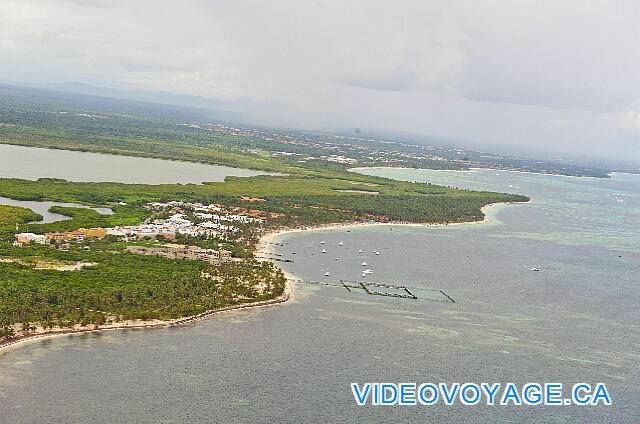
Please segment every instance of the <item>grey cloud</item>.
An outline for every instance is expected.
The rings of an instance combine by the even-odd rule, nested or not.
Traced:
[[[468,18],[468,32],[474,37],[474,49],[469,52],[466,70],[459,82],[460,95],[475,100],[532,105],[600,112],[622,112],[628,110],[634,100],[640,99],[640,56],[636,45],[640,37],[640,26],[636,25],[640,17],[640,9],[635,1],[618,1],[615,8],[606,2],[583,2],[567,1],[545,4],[522,1],[513,3],[518,7],[507,22],[497,22],[491,25]]]
[[[393,1],[286,0],[264,1],[143,0],[129,1],[32,0],[0,0],[0,39],[1,77],[29,82],[74,81],[117,88],[189,94],[232,101],[241,98],[252,99],[251,113],[260,123],[326,129],[358,126],[469,138],[482,143],[560,148],[564,150],[640,157],[638,148],[640,99],[640,54],[636,46],[640,36],[640,9],[636,1],[620,0],[613,5],[605,0],[544,2],[529,0]]]
[[[412,89],[416,88],[416,76],[408,73],[400,72],[384,75],[376,75],[370,76],[354,75],[335,79],[336,83],[375,90],[396,91],[409,91]]]
[[[193,68],[178,64],[169,64],[154,60],[146,60],[143,58],[129,58],[118,61],[121,68],[128,72],[154,72],[170,70],[171,71],[184,71],[193,70]]]
[[[120,1],[116,0],[63,0],[65,2],[85,7],[108,8],[113,8],[120,7]]]

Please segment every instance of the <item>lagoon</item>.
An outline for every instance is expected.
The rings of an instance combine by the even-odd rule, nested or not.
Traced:
[[[0,195],[0,205],[16,206],[30,209],[44,217],[41,221],[28,222],[42,224],[72,219],[68,216],[48,211],[52,206],[56,206],[78,208],[87,208],[92,209],[104,215],[111,215],[114,213],[112,209],[101,207],[92,207],[85,205],[74,203],[57,202],[47,201],[28,201],[18,200],[2,197]]]
[[[64,179],[70,181],[99,182],[117,182],[133,184],[156,184],[220,182],[227,176],[249,177],[259,175],[273,175],[272,173],[214,165],[149,158],[39,148],[0,144],[0,178],[14,178],[32,180],[45,177]]]

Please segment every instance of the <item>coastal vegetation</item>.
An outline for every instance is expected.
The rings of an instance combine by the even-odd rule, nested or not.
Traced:
[[[52,207],[50,211],[69,216],[68,220],[46,223],[28,223],[42,218],[28,209],[0,206],[0,338],[29,333],[35,328],[68,327],[76,325],[98,325],[132,319],[170,319],[198,314],[210,309],[274,298],[284,292],[285,278],[272,263],[256,259],[256,245],[261,235],[275,229],[352,222],[450,223],[482,220],[482,206],[493,203],[527,201],[525,196],[467,190],[387,179],[348,172],[349,161],[339,156],[323,156],[326,160],[307,159],[318,152],[307,145],[292,144],[291,153],[304,156],[275,155],[282,144],[245,135],[223,134],[178,125],[176,116],[153,110],[145,118],[108,105],[99,110],[93,105],[9,97],[0,103],[0,143],[176,159],[273,171],[282,174],[251,177],[227,177],[225,181],[200,184],[129,184],[109,182],[75,182],[44,177],[36,181],[0,177],[0,196],[20,200],[72,202],[112,208],[114,214],[104,215],[89,208]],[[233,260],[216,265],[197,260],[180,260],[132,254],[126,251],[126,243],[113,236],[74,242],[63,250],[53,245],[13,245],[16,222],[22,232],[41,234],[91,228],[105,228],[130,226],[168,217],[170,212],[152,212],[147,206],[152,202],[185,202],[222,205],[229,210],[241,210],[262,218],[259,224],[244,223],[234,224],[239,231],[209,238],[177,235],[172,242],[209,249],[223,248],[231,253]],[[90,264],[65,270],[37,265],[42,264]],[[127,243],[159,243],[169,241],[163,240],[135,240]],[[407,153],[401,149],[398,158]]]
[[[124,243],[95,241],[89,250],[76,245],[67,251],[55,250],[45,246],[31,246],[16,247],[0,243],[0,276],[0,326],[7,333],[17,323],[21,329],[34,326],[47,328],[80,325],[101,325],[112,322],[133,319],[170,319],[194,315],[219,307],[268,299],[283,294],[285,280],[282,273],[269,262],[246,261],[226,263],[218,267],[201,261],[172,260],[153,256],[135,255],[124,251]],[[67,262],[87,262],[96,264],[74,271],[38,269],[31,263],[34,259]],[[21,258],[20,263],[10,262],[10,258]]]
[[[23,223],[42,220],[42,216],[27,208],[5,205],[0,205],[0,231],[14,228],[16,223]]]
[[[179,201],[224,204],[277,214],[259,226],[239,225],[241,231],[224,240],[179,236],[176,242],[208,248],[222,245],[239,260],[215,266],[199,261],[184,261],[148,256],[134,255],[123,251],[123,243],[107,239],[72,245],[69,251],[59,251],[47,246],[11,246],[15,222],[34,219],[29,215],[7,215],[0,233],[0,258],[21,260],[0,262],[0,326],[8,334],[18,328],[84,325],[102,325],[107,322],[131,319],[168,319],[196,314],[212,308],[277,297],[284,288],[284,276],[269,262],[259,262],[254,258],[255,246],[260,234],[269,229],[343,222],[399,222],[443,223],[482,220],[481,207],[489,203],[523,201],[525,197],[498,193],[478,192],[344,173],[337,179],[312,176],[263,176],[247,178],[229,178],[223,183],[175,185],[154,185],[72,182],[48,179],[37,180],[0,179],[0,195],[14,199],[64,201],[111,207],[114,215],[103,215],[91,209],[52,207],[50,211],[70,216],[69,220],[43,224],[20,224],[21,230],[40,234],[82,228],[123,226],[140,224],[152,215],[144,204],[155,201]],[[29,258],[97,264],[72,271],[41,269],[29,264]],[[377,196],[335,190],[363,184],[375,185]]]
[[[234,206],[250,206],[255,209],[282,214],[281,218],[275,220],[270,224],[286,226],[308,225],[350,221],[393,221],[427,223],[459,222],[482,219],[480,208],[488,203],[527,201],[525,196],[455,189],[427,184],[411,183],[344,172],[323,177],[319,176],[262,176],[246,178],[228,177],[224,183],[147,185],[137,184],[73,182],[49,179],[32,180],[0,179],[0,193],[4,196],[21,200],[46,200],[81,203],[112,207],[114,215],[102,215],[92,210],[56,207],[55,212],[71,216],[74,220],[45,224],[31,224],[23,227],[29,230],[70,230],[81,226],[88,227],[118,225],[129,225],[143,220],[148,214],[141,206],[147,202],[176,200],[192,202],[219,203]],[[342,191],[365,184],[373,185],[379,194],[375,196]],[[261,198],[264,202],[252,203],[241,200],[245,195]]]

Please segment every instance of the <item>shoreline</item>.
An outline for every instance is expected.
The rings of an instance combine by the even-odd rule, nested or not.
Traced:
[[[289,234],[344,229],[352,229],[373,226],[392,226],[415,227],[442,227],[466,225],[488,224],[491,220],[487,214],[488,210],[494,207],[502,205],[525,204],[529,204],[533,201],[529,200],[526,202],[499,202],[487,204],[480,209],[484,216],[482,220],[457,222],[451,223],[426,223],[396,222],[348,222],[286,228],[276,229],[263,234],[256,245],[256,257],[262,257],[257,260],[267,261],[271,261],[270,255],[274,254],[273,247],[274,241],[278,238]],[[294,282],[302,279],[290,273],[283,270],[276,264],[284,274],[287,280],[287,284],[284,293],[289,293],[289,300],[293,299],[295,295],[295,290],[290,282]]]
[[[32,341],[49,338],[115,330],[136,329],[148,329],[169,327],[190,324],[217,314],[250,308],[266,307],[283,304],[295,298],[295,291],[293,282],[300,279],[292,274],[283,270],[268,257],[274,253],[273,244],[275,239],[284,235],[301,232],[309,232],[340,229],[347,229],[371,226],[440,227],[462,225],[482,224],[490,222],[487,211],[493,207],[500,205],[531,203],[530,202],[498,202],[485,205],[480,209],[484,216],[482,220],[448,223],[421,223],[399,222],[349,222],[276,229],[262,234],[256,246],[255,256],[258,261],[270,261],[283,272],[287,281],[283,293],[275,298],[262,301],[227,306],[206,311],[200,314],[171,320],[129,321],[123,321],[105,325],[98,328],[65,328],[21,336],[0,342],[0,351],[25,344]]]
[[[271,244],[275,238],[288,234],[300,232],[311,232],[327,230],[346,229],[374,226],[392,226],[415,227],[442,227],[484,224],[491,221],[487,214],[488,210],[496,206],[502,205],[523,204],[528,204],[533,201],[530,200],[526,202],[499,202],[487,204],[480,209],[484,216],[482,220],[445,223],[417,223],[397,221],[383,222],[349,222],[326,224],[288,228],[284,228],[268,232],[263,235],[257,245],[256,254],[267,255],[272,254]]]
[[[231,305],[214,309],[208,310],[199,314],[170,320],[155,320],[145,321],[137,320],[121,321],[101,326],[98,328],[65,328],[27,335],[0,342],[0,353],[4,350],[36,340],[56,337],[108,331],[114,330],[137,329],[149,329],[170,327],[194,323],[213,315],[234,311],[242,309],[264,307],[282,304],[290,299],[290,294],[285,286],[285,291],[277,297],[272,299],[248,303]]]
[[[464,173],[472,173],[479,170],[502,172],[508,172],[547,176],[551,176],[575,178],[608,179],[616,172],[611,172],[607,174],[607,177],[601,177],[585,175],[583,176],[562,174],[551,172],[542,172],[530,171],[515,169],[509,169],[485,167],[469,167],[466,169],[444,169],[422,168],[414,168],[398,166],[371,166],[369,167],[356,167],[347,169],[347,171],[364,175],[370,175],[368,174],[358,172],[359,170],[374,169],[387,169],[410,170],[420,170],[453,172]],[[632,175],[640,175],[640,174],[629,174]]]

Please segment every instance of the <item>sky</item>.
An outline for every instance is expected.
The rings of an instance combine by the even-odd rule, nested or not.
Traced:
[[[601,1],[450,0],[446,1],[308,0],[275,1],[155,0],[0,0],[0,77],[25,83],[74,82],[117,88],[191,94],[219,99],[248,101],[258,124],[328,130],[361,128],[364,134],[375,129],[435,135],[463,139],[477,146],[494,146],[640,161],[640,2],[633,0]]]

